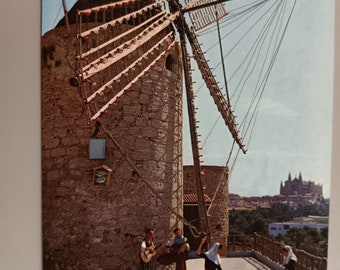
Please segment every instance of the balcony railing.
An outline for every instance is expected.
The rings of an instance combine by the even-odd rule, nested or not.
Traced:
[[[264,236],[255,234],[253,235],[234,234],[229,236],[228,245],[228,249],[230,254],[235,254],[243,252],[249,252],[253,253],[256,252],[260,254],[264,257],[268,259],[272,262],[278,265],[282,265],[283,258],[281,252],[281,247],[279,242]],[[296,255],[298,260],[296,270],[327,270],[327,258],[316,256],[309,253],[303,250],[295,249],[293,250]]]

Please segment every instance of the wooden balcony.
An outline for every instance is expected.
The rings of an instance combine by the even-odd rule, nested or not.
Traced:
[[[281,250],[279,242],[276,241],[261,235],[229,235],[228,257],[222,258],[222,269],[234,269],[251,270],[260,269],[283,270]],[[295,249],[294,252],[298,259],[296,270],[327,270],[327,258],[315,256],[303,250]],[[187,261],[187,269],[189,270],[204,269],[204,259],[191,259]]]

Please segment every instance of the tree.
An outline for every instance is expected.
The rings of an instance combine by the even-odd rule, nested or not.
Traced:
[[[323,257],[327,257],[327,249],[328,229],[323,229],[319,231],[317,229],[306,227],[300,229],[296,228],[292,228],[288,230],[284,238],[285,243],[297,248],[297,249],[301,249],[306,251],[317,256]]]

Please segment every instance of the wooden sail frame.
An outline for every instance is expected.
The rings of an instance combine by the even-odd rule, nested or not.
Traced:
[[[223,3],[212,0],[196,0],[192,1],[188,0],[184,0],[185,4],[183,8],[183,12],[188,12],[192,23],[194,31],[198,31],[211,24],[224,17],[228,15],[228,14],[224,7]]]

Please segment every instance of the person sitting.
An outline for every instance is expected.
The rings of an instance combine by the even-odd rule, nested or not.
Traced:
[[[190,247],[188,243],[187,242],[187,238],[182,235],[180,230],[181,229],[177,228],[172,231],[175,235],[175,237],[169,241],[166,245],[166,246],[169,250],[169,252],[163,254],[157,258],[157,262],[158,262],[163,265],[168,265],[174,263],[176,263],[176,270],[186,270],[186,256],[184,252],[189,251]]]
[[[175,228],[173,231],[173,232],[175,235],[176,236],[165,245],[170,249],[170,253],[181,253],[187,251],[189,251],[190,247],[188,243],[187,242],[187,238],[185,237],[181,234],[181,230],[179,228]]]

